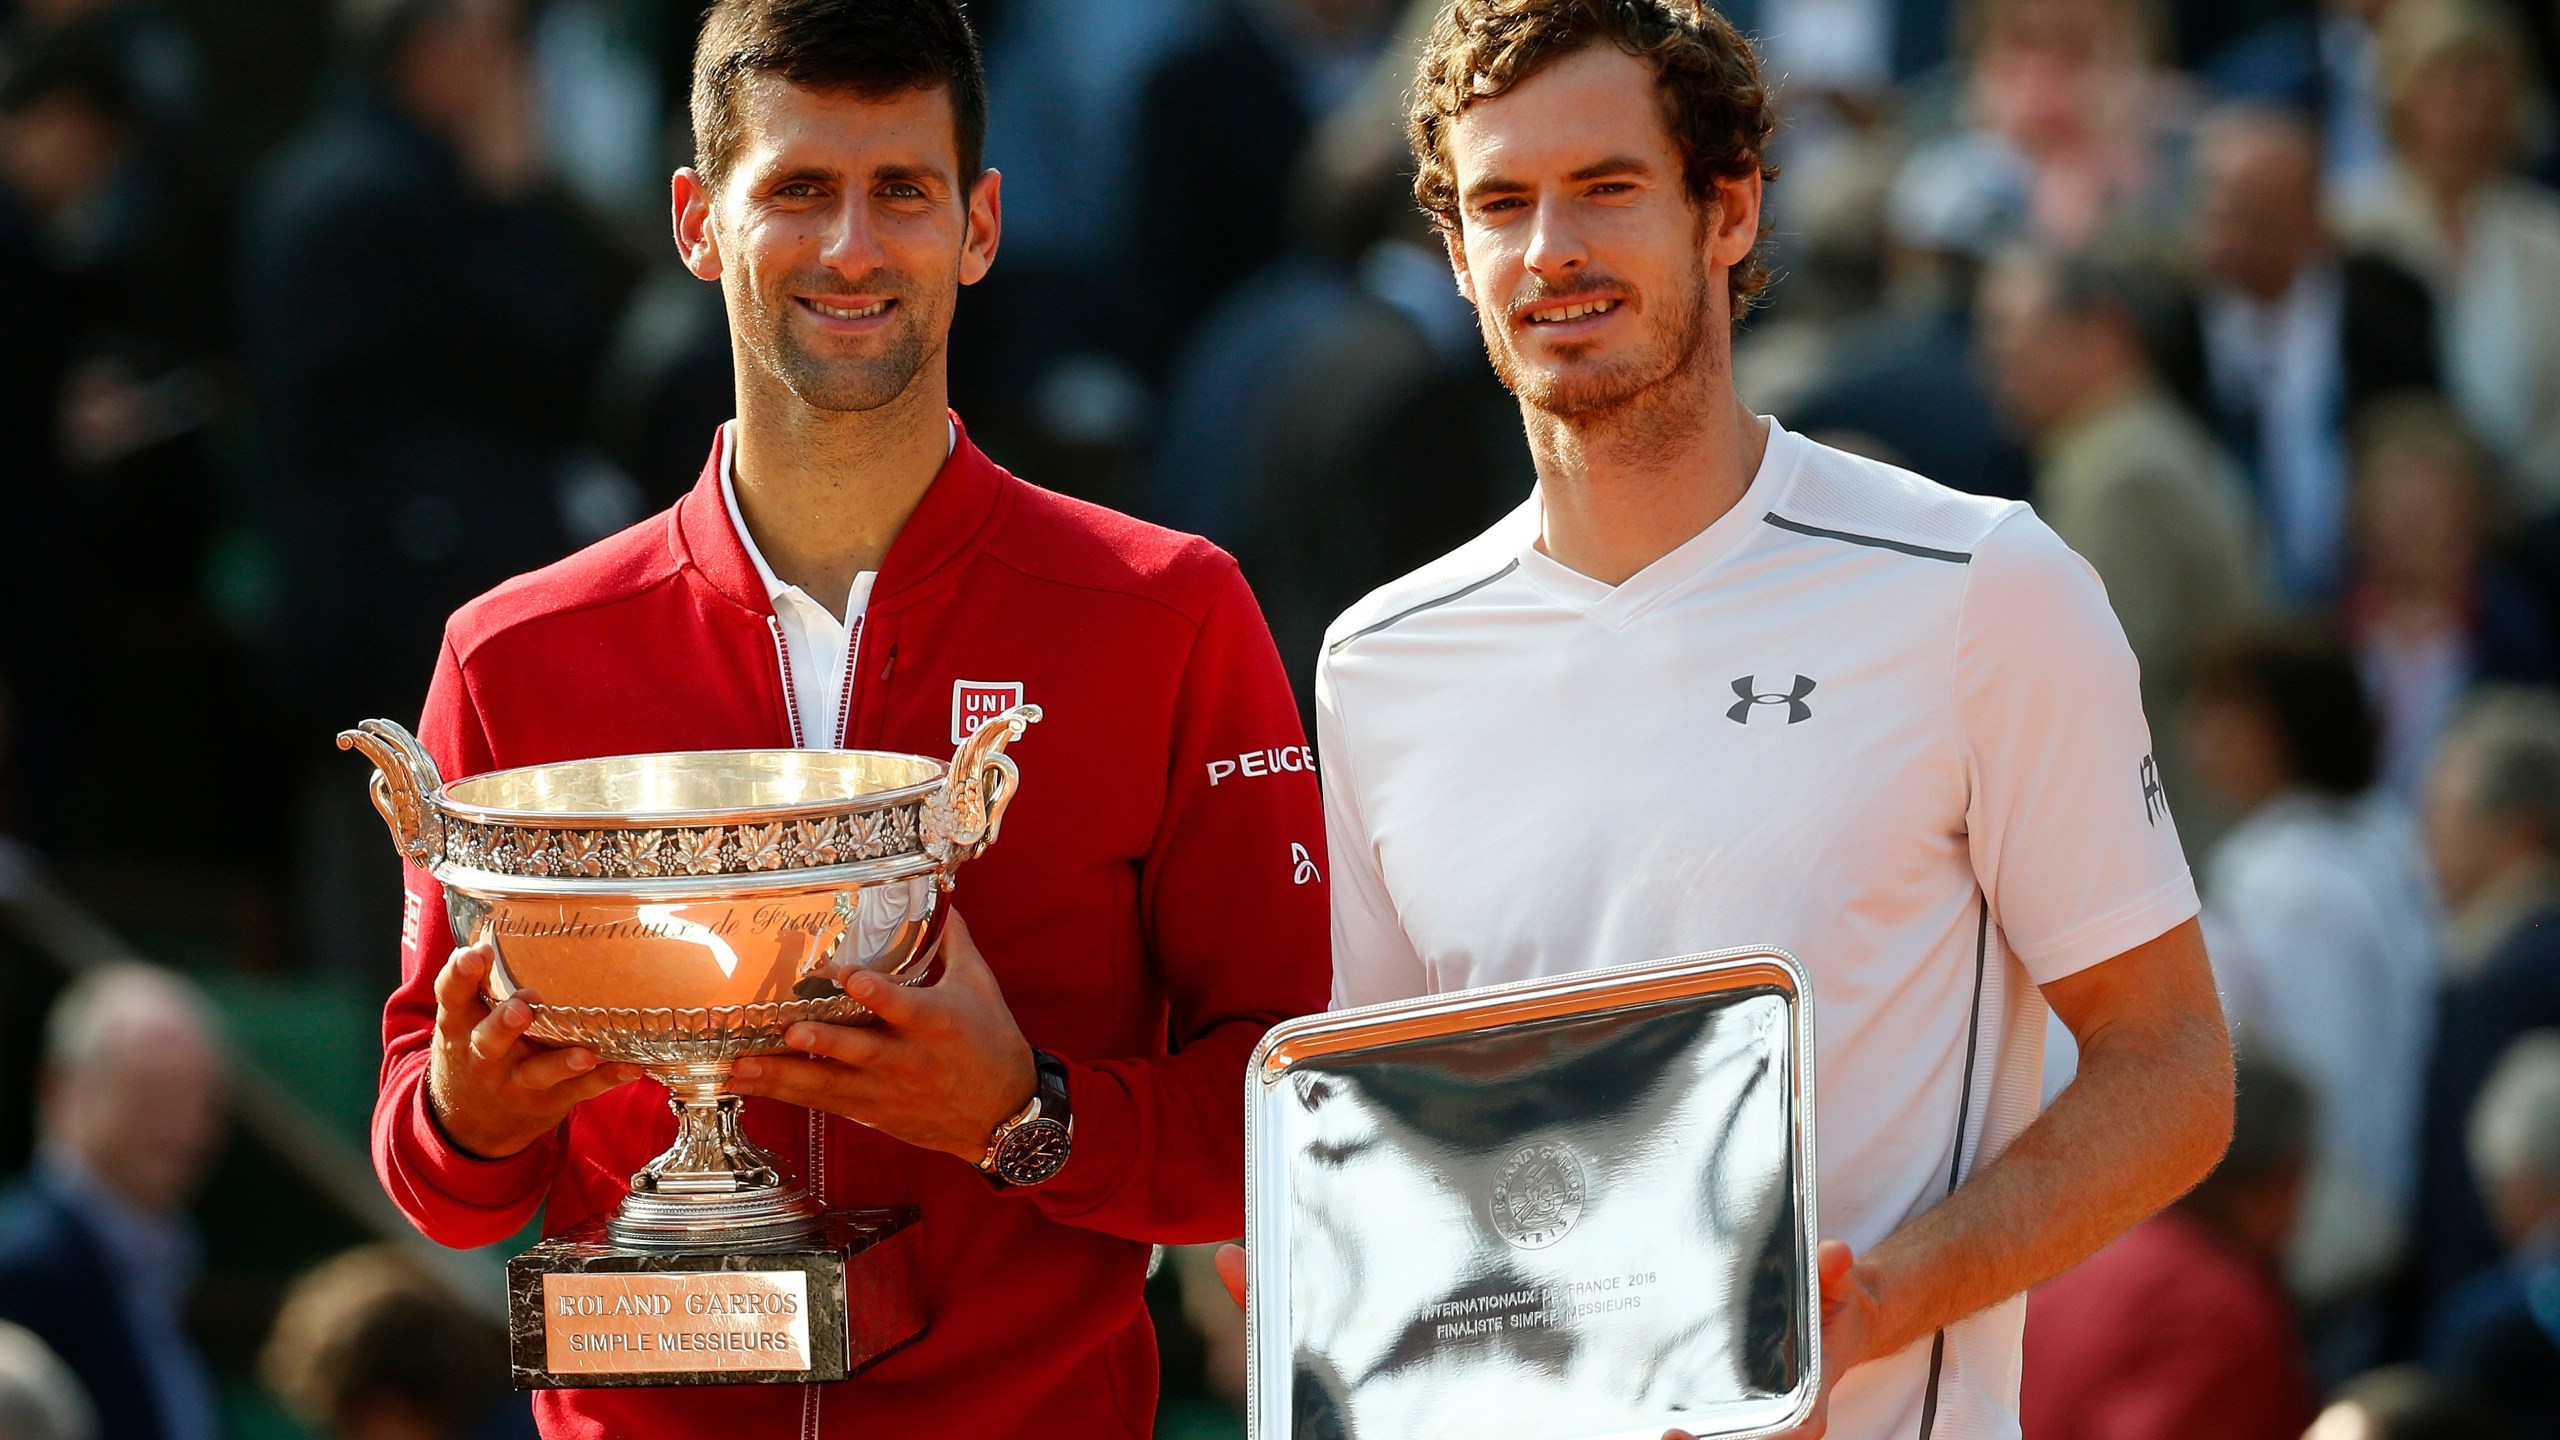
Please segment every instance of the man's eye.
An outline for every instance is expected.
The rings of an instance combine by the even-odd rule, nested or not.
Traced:
[[[884,187],[881,192],[884,198],[899,200],[920,199],[925,197],[925,193],[921,187],[907,183],[899,183]]]
[[[785,198],[810,198],[820,193],[816,186],[807,182],[792,182],[777,189],[776,195]]]

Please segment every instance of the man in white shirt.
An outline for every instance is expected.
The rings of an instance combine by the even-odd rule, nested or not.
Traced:
[[[1427,45],[1412,110],[1420,200],[1438,218],[1497,371],[1520,400],[1540,483],[1530,501],[1478,540],[1355,605],[1329,634],[1317,685],[1332,865],[1337,1007],[1757,942],[1788,947],[1810,970],[1816,1015],[1827,1425],[1838,1436],[2015,1436],[2022,1296],[2186,1189],[2211,1165],[2229,1134],[2232,1078],[2226,1037],[2137,694],[2136,666],[2094,575],[2024,506],[1966,496],[1795,436],[1746,410],[1730,384],[1730,320],[1767,278],[1755,255],[1770,112],[1750,51],[1724,19],[1678,0],[1453,0]],[[2079,1076],[2040,1120],[2035,1113],[2047,1003],[2081,1041]]]

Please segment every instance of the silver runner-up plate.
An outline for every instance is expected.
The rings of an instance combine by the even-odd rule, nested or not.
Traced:
[[[1761,1436],[1791,1427],[1810,1413],[1820,1375],[1810,997],[1801,965],[1780,949],[1746,948],[1306,1017],[1273,1028],[1248,1073],[1249,1410],[1255,1440],[1656,1440],[1673,1427],[1704,1437]]]

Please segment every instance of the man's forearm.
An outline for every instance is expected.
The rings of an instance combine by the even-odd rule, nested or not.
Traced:
[[[1941,1204],[1859,1257],[1857,1270],[1879,1301],[1876,1323],[1860,1359],[1884,1356],[2068,1270],[2194,1185],[2217,1160],[2229,1134],[2232,1092],[2227,1034],[2216,1010],[2153,1027],[2099,1024],[2083,1039],[2079,1076],[2012,1146]]]

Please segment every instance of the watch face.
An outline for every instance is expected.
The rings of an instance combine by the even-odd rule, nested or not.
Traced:
[[[1053,1177],[1064,1164],[1070,1151],[1068,1126],[1044,1116],[1016,1127],[1006,1136],[999,1149],[993,1168],[996,1175],[1007,1184],[1019,1186],[1037,1185]]]

